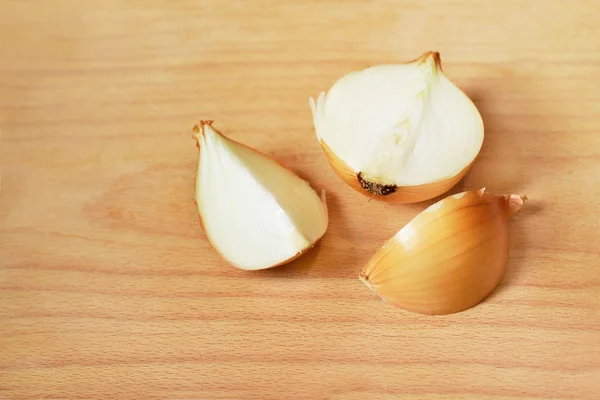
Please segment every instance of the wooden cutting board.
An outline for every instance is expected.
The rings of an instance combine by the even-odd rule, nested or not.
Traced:
[[[4,1],[0,3],[0,114],[1,118],[0,269],[0,399],[530,399],[599,399],[600,393],[600,34],[598,1],[373,1],[159,1]],[[345,185],[329,167],[316,140],[307,101],[343,74],[375,64],[408,61],[428,50],[440,50],[447,75],[475,101],[486,123],[486,141],[474,168],[453,192],[486,186],[493,193],[526,193],[531,200],[510,224],[511,256],[503,283],[484,303],[463,313],[436,318],[412,314],[380,302],[357,278],[360,269],[381,244],[432,202],[394,206],[368,200]],[[329,192],[330,228],[320,244],[302,258],[282,268],[251,273],[231,268],[212,251],[200,227],[192,200],[196,151],[190,128],[200,119],[212,119],[223,132],[280,159],[318,188]]]

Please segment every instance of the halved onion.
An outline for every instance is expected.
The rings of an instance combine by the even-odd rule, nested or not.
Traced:
[[[312,247],[324,234],[328,225],[328,217],[324,191],[320,197],[305,181],[273,159],[249,147],[229,139],[213,128],[212,121],[203,121],[193,129],[200,150],[196,179],[196,202],[202,225],[211,244],[224,259],[235,267],[247,270],[257,270],[278,266],[295,259]]]
[[[416,60],[405,64],[375,66],[349,74],[336,81],[327,94],[321,93],[316,102],[311,98],[310,103],[317,136],[331,165],[338,175],[352,187],[365,195],[400,203],[408,203],[426,200],[446,192],[464,176],[480,151],[484,136],[483,122],[477,109],[471,100],[447,78],[442,70],[439,52],[428,52]]]

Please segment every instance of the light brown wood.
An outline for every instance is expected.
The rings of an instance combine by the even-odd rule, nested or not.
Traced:
[[[600,394],[600,34],[597,1],[287,1],[74,1],[0,1],[0,114],[1,118],[0,269],[0,399],[457,399],[597,399]],[[463,313],[436,318],[412,314],[378,301],[358,279],[361,268],[382,243],[433,201],[403,206],[371,201],[350,189],[330,168],[315,137],[308,101],[344,73],[378,63],[408,61],[428,50],[440,50],[446,74],[473,98],[485,121],[486,139],[480,156],[456,190],[486,186],[492,193],[526,193],[530,200],[510,224],[511,252],[504,283],[484,303]],[[190,129],[199,119],[215,119],[215,126],[232,137],[278,158],[328,194],[331,227],[317,247],[293,263],[272,270],[250,273],[231,268],[212,251],[199,225],[193,201],[194,171],[197,153]]]

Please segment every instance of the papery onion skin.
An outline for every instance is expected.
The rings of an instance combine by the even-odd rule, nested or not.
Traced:
[[[525,196],[514,195],[494,196],[482,189],[450,196],[431,206],[416,217],[377,251],[360,275],[360,279],[374,292],[384,300],[409,311],[431,315],[456,313],[471,308],[487,297],[502,279],[508,258],[509,247],[508,234],[508,219],[524,205]]]
[[[269,156],[262,152],[243,143],[234,140],[224,135],[218,130],[212,126],[214,121],[210,120],[202,120],[192,128],[193,136],[196,142],[196,146],[200,149],[200,136],[204,135],[204,125],[209,125],[214,131],[218,135],[224,138],[228,141],[237,145],[242,146],[264,157],[269,158],[295,175],[294,171],[286,165],[274,158]],[[297,259],[313,248],[322,238],[326,232],[326,228],[322,235],[312,242],[305,248],[288,258],[277,263],[260,269],[268,269],[277,267],[291,262]],[[230,261],[224,254],[219,251],[218,247],[211,240],[210,236],[206,233],[207,241],[213,249],[227,264],[240,269],[246,269]],[[325,225],[328,226],[329,222],[327,205],[325,191],[323,190],[320,197],[325,213]],[[198,213],[198,217],[201,228],[206,232],[202,216],[199,210],[197,199],[193,199]],[[194,185],[198,187],[198,175],[196,173]]]

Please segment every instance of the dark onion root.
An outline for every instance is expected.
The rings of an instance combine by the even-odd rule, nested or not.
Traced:
[[[380,195],[385,196],[395,192],[398,186],[394,185],[387,185],[369,181],[362,177],[362,172],[357,173],[357,179],[361,186],[361,187],[374,195]]]

